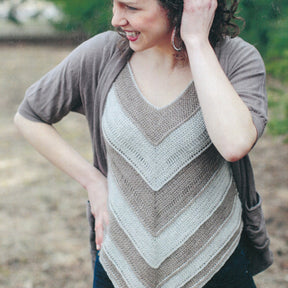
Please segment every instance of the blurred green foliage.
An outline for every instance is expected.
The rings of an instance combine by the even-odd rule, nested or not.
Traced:
[[[63,18],[59,23],[54,23],[57,28],[71,32],[76,32],[80,33],[89,37],[93,35],[97,34],[111,28],[110,21],[112,13],[112,1],[102,0],[47,0],[52,2],[61,10],[63,14]]]
[[[268,131],[274,135],[285,135],[285,141],[288,142],[288,93],[287,89],[288,77],[288,34],[287,30],[288,24],[288,0],[240,0],[239,14],[246,20],[246,26],[240,36],[257,47],[264,59],[267,72],[269,76],[277,79],[286,84],[281,85],[270,82],[268,88],[268,102],[270,115],[268,125]]]
[[[284,0],[241,0],[240,5],[239,14],[246,20],[246,26],[240,35],[246,40],[257,47],[265,60],[267,71],[269,75],[276,77],[281,80],[288,82],[288,35],[287,31],[288,23],[288,1]]]
[[[269,114],[268,131],[273,135],[284,135],[284,139],[287,144],[288,142],[288,103],[287,90],[287,86],[285,87],[277,85],[270,84],[268,87],[268,102],[269,110],[270,116]]]

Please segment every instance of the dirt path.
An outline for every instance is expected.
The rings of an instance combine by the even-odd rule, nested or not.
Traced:
[[[89,259],[88,238],[88,229],[85,216],[86,193],[82,188],[49,164],[28,145],[17,133],[12,123],[13,116],[26,88],[66,56],[72,47],[59,47],[25,46],[0,46],[1,59],[0,74],[0,103],[1,107],[0,122],[0,220],[0,288],[49,288],[53,287],[70,288],[84,288],[91,287],[92,275]],[[280,138],[274,138],[265,134],[251,154],[255,170],[257,186],[264,200],[264,210],[275,256],[275,264],[265,272],[256,277],[258,288],[288,288],[288,183],[287,165],[288,161],[288,145],[283,144]],[[62,133],[87,159],[91,159],[90,141],[84,120],[80,115],[69,115],[58,127]]]

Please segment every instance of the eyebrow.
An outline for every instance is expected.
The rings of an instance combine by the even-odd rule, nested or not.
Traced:
[[[121,0],[117,2],[123,4],[128,5],[133,4],[137,4],[137,0],[135,1],[131,0],[133,1],[129,0],[127,1],[123,0]]]

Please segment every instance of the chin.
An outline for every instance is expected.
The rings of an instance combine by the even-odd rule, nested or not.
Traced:
[[[136,45],[133,43],[129,42],[129,45],[130,49],[134,51],[135,52],[140,52],[146,50],[145,48],[140,46],[141,45]]]
[[[131,42],[130,40],[129,45],[129,47],[135,52],[141,52],[149,49],[153,47],[152,45],[142,45],[144,44],[139,41]]]

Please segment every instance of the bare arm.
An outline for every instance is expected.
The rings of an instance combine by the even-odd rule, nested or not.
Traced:
[[[90,201],[92,212],[95,217],[96,221],[95,229],[96,233],[96,243],[99,249],[103,239],[103,224],[108,224],[107,201],[108,192],[107,185],[107,181],[100,171],[99,171],[70,146],[57,132],[55,128],[51,125],[39,122],[30,121],[17,113],[14,119],[15,124],[20,132],[33,147],[52,163],[74,179],[84,187],[88,192],[88,196]]]
[[[208,133],[213,143],[225,159],[229,161],[236,161],[240,159],[249,152],[256,140],[257,136],[257,132],[252,120],[250,112],[235,90],[226,76],[208,39],[209,33],[213,20],[217,4],[217,0],[184,0],[184,6],[181,29],[181,35],[186,46],[192,73]]]

